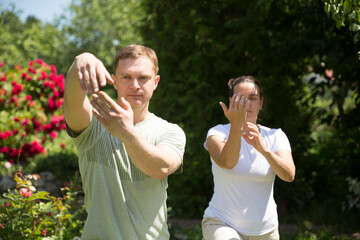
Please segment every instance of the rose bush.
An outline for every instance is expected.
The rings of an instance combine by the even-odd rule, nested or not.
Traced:
[[[39,58],[34,61],[30,61],[28,65],[24,68],[17,64],[13,69],[6,72],[2,70],[5,64],[4,62],[0,62],[0,164],[8,169],[15,165],[22,166],[39,154],[48,154],[45,148],[45,144],[52,143],[65,128],[65,123],[61,108],[63,103],[64,89],[64,77],[62,74],[58,75],[55,65],[49,65]],[[65,143],[61,142],[61,148],[65,148]]]
[[[16,189],[7,193],[3,194],[3,198],[0,198],[0,239],[74,239],[81,235],[81,230],[84,224],[84,208],[82,205],[82,198],[77,195],[82,193],[78,189],[70,184],[63,188],[63,197],[56,198],[45,191],[36,191],[36,184],[40,177],[36,174],[32,174],[24,175],[19,169],[13,178],[16,182]]]

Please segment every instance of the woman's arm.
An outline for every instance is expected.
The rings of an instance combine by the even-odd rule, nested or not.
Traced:
[[[255,124],[247,122],[246,125],[250,130],[249,135],[245,134],[243,135],[246,140],[258,151],[266,158],[269,163],[271,167],[278,177],[285,181],[290,182],[294,181],[295,175],[295,165],[293,160],[292,155],[290,150],[280,150],[275,153],[271,152],[265,145],[262,140],[258,127]]]

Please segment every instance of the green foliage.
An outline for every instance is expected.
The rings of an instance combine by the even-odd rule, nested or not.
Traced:
[[[61,198],[57,198],[50,196],[48,192],[42,191],[37,192],[33,182],[39,179],[39,175],[25,175],[19,170],[15,175],[14,179],[17,184],[16,190],[3,194],[3,198],[0,198],[0,239],[71,239],[81,234],[80,230],[84,223],[80,214],[84,211],[78,204],[76,199],[78,192],[71,190],[67,186],[64,190],[65,195]],[[74,211],[76,207],[76,213]]]
[[[19,65],[16,65],[13,70],[5,71],[0,72],[0,131],[0,164],[4,166],[10,170],[11,165],[15,166],[26,165],[39,154],[49,154],[47,147],[54,144],[54,141],[65,128],[65,122],[61,107],[63,103],[64,87],[64,79],[63,75],[58,75],[55,66],[47,64],[40,59],[34,61],[30,61],[27,67],[23,68]],[[58,147],[65,150],[66,142],[58,142]],[[1,63],[0,71],[4,68],[4,62]]]
[[[201,217],[212,194],[212,180],[209,156],[202,146],[209,128],[226,121],[218,102],[228,100],[226,84],[229,78],[244,75],[253,75],[262,82],[267,100],[265,113],[262,117],[262,124],[275,128],[281,127],[290,139],[297,171],[295,183],[289,184],[278,180],[274,189],[277,200],[283,202],[291,212],[302,212],[315,192],[320,199],[326,197],[329,190],[337,196],[333,204],[341,205],[340,193],[347,194],[346,176],[357,177],[355,159],[359,158],[358,145],[360,134],[358,130],[359,114],[359,94],[352,95],[351,99],[354,103],[351,109],[344,111],[344,105],[350,92],[359,93],[360,75],[357,56],[358,45],[354,44],[351,33],[343,29],[338,29],[324,13],[323,2],[306,0],[292,1],[231,1],[148,1],[144,0],[144,7],[149,15],[149,19],[142,29],[145,43],[156,50],[159,58],[161,81],[152,99],[151,109],[159,115],[172,122],[178,123],[185,130],[187,141],[183,174],[171,176],[169,180],[169,203],[176,215],[184,217]],[[311,131],[317,132],[320,124],[327,124],[332,134],[323,142],[313,139]],[[313,106],[313,97],[322,96],[324,85],[328,86],[327,94],[331,100],[321,107]],[[311,73],[319,74],[327,80],[321,83],[314,82],[315,87],[309,88],[308,83],[302,80]],[[333,70],[333,77],[324,76],[327,70]],[[332,178],[335,174],[337,182],[333,184]],[[328,188],[323,188],[325,181]],[[331,143],[330,151],[326,151]],[[319,174],[315,179],[313,174]]]
[[[93,0],[89,1],[85,0],[74,0],[70,5],[68,10],[61,20],[63,34],[67,37],[69,44],[68,49],[64,49],[66,53],[62,53],[70,57],[68,63],[72,61],[76,55],[85,52],[90,52],[95,54],[102,61],[109,71],[112,71],[113,59],[120,47],[133,43],[141,43],[142,40],[138,32],[138,28],[145,16],[144,10],[140,7],[140,1],[132,0]]]
[[[65,47],[66,39],[59,29],[49,24],[43,25],[39,20],[34,17],[28,17],[25,22],[21,22],[18,13],[14,8],[9,10],[3,9],[0,4],[0,62],[2,61],[6,62],[6,67],[9,69],[13,68],[16,63],[23,66],[27,64],[29,60],[38,58],[50,63],[52,63],[58,66],[58,60],[63,54]],[[60,68],[61,72],[64,70]]]
[[[360,38],[360,1],[356,0],[322,0],[324,3],[324,8],[326,13],[335,21],[338,28],[343,27],[349,25],[348,29],[355,33],[354,42],[357,42]]]

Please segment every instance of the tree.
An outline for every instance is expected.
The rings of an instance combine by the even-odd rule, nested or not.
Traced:
[[[336,195],[338,205],[342,194],[346,194],[346,176],[356,176],[356,161],[350,161],[359,157],[359,152],[351,150],[360,137],[359,129],[352,128],[360,119],[358,94],[351,110],[344,111],[344,100],[350,91],[358,92],[360,75],[356,53],[359,46],[353,43],[351,33],[342,29],[337,29],[324,12],[322,2],[308,0],[290,1],[239,1],[235,0],[219,1],[148,1],[144,1],[150,19],[142,30],[146,43],[155,49],[159,55],[161,82],[151,105],[152,109],[165,118],[178,123],[184,128],[187,138],[183,177],[170,176],[169,203],[178,215],[197,217],[201,216],[212,194],[212,183],[209,156],[202,146],[208,129],[216,124],[226,122],[218,102],[223,101],[227,102],[226,83],[231,76],[252,75],[261,80],[268,98],[266,115],[262,117],[264,125],[282,128],[289,136],[297,169],[297,176],[294,184],[278,183],[275,189],[278,198],[289,205],[301,210],[310,195],[315,199],[322,199],[328,189],[320,191],[314,196],[310,194],[321,187],[320,177],[312,181],[314,172],[324,177],[322,169],[327,163],[327,175],[339,174],[341,180],[332,194]],[[324,123],[328,123],[336,133],[342,132],[341,139],[350,139],[343,142],[341,151],[333,152],[340,161],[328,163],[324,154],[326,146],[314,140],[311,131],[317,128],[314,124],[318,117]],[[326,111],[328,118],[320,118],[325,109],[313,105],[312,97],[322,96],[321,89],[329,85],[328,91],[332,100],[327,106],[337,111]],[[320,84],[310,84],[311,90],[304,79],[309,73],[314,72],[323,76],[327,69],[332,69],[336,80],[325,77],[326,81]],[[327,177],[326,184],[331,185],[331,179]]]
[[[15,64],[26,65],[30,60],[38,58],[42,59],[51,64],[56,64],[58,58],[62,53],[63,49],[63,45],[66,41],[60,30],[49,24],[43,25],[37,18],[30,16],[28,17],[25,22],[21,22],[17,11],[13,8],[9,10],[1,9],[0,7],[1,12],[0,17],[0,61],[4,61],[6,63],[6,67],[12,68]]]
[[[138,33],[138,28],[144,18],[144,13],[138,1],[134,0],[129,1],[123,0],[92,0],[88,1],[82,0],[73,0],[67,11],[60,20],[59,24],[62,28],[64,34],[70,42],[70,43],[64,54],[67,57],[66,62],[72,62],[75,56],[83,52],[91,52],[101,59],[110,72],[112,70],[113,59],[120,47],[133,43],[142,43],[142,39]]]
[[[335,21],[338,28],[343,27],[349,25],[348,29],[355,33],[354,40],[356,43],[360,38],[360,33],[359,35],[360,27],[360,1],[356,0],[322,0],[325,4],[324,8],[326,13]],[[360,58],[360,52],[359,55]]]

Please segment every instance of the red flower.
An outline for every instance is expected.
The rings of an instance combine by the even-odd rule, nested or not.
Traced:
[[[31,74],[36,74],[36,73],[35,69],[31,66],[28,68],[28,72],[33,73]]]
[[[50,66],[52,72],[56,74],[57,72],[57,70],[55,66],[53,65]]]
[[[33,60],[32,62],[31,60],[29,63],[29,66],[33,66],[34,64]]]
[[[46,236],[47,234],[47,228],[46,228],[41,231],[41,235]]]
[[[24,196],[25,197],[31,197],[33,193],[32,191],[27,188],[21,188],[20,190],[20,194]]]
[[[7,139],[7,137],[5,133],[4,132],[0,132],[0,139],[3,140]]]
[[[20,150],[21,149],[13,148],[10,150],[10,154],[9,154],[11,158],[17,158],[19,156]]]
[[[19,94],[22,90],[23,92],[24,87],[20,84],[18,84],[14,81],[11,83],[13,87],[12,91],[12,95],[16,95]]]
[[[4,61],[1,61],[0,63],[0,67],[3,67],[5,65]]]
[[[32,99],[28,104],[29,107],[33,107],[35,104],[35,103]]]
[[[46,73],[47,72],[42,71],[41,74],[42,78],[45,79],[48,77]]]
[[[32,96],[31,95],[27,95],[26,98],[27,101],[32,99]]]
[[[4,227],[2,223],[0,223],[0,228],[4,229]]]
[[[9,202],[7,202],[2,205],[6,208],[7,208],[11,207],[11,203]]]
[[[32,119],[33,125],[35,131],[41,130],[42,125],[40,125],[42,124],[38,121],[33,117]]]
[[[43,64],[43,60],[41,59],[35,59],[36,62],[40,64]]]
[[[29,121],[26,117],[25,119],[20,123],[24,126],[28,125]]]
[[[3,146],[5,147],[0,148],[0,153],[3,153],[8,154],[10,151],[8,147],[7,146]]]
[[[60,145],[62,149],[65,149],[65,143],[63,141]]]
[[[40,153],[44,151],[44,149],[39,142],[35,141],[33,141],[31,145],[31,153],[32,155]]]
[[[19,132],[18,129],[14,129],[12,132],[14,136],[15,135]]]
[[[53,131],[48,134],[54,139],[57,138],[57,134],[58,136],[57,132]]]
[[[14,117],[14,121],[17,122],[19,122],[20,121],[18,117]]]

